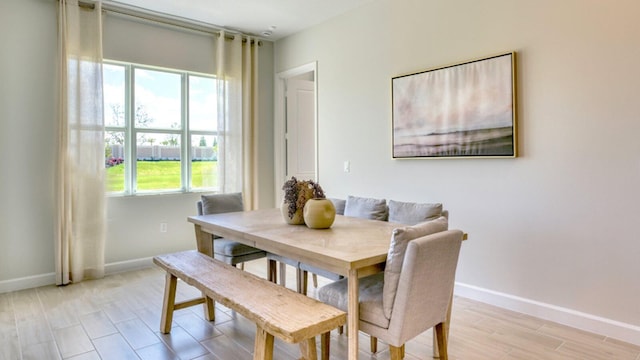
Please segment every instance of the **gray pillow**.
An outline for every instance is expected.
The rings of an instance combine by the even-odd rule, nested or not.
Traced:
[[[201,197],[203,208],[203,215],[242,211],[244,210],[242,193],[230,193],[228,194],[222,194],[202,195]]]
[[[333,198],[329,198],[330,202],[331,200],[336,210],[336,214],[340,215],[344,215],[346,200],[342,199]]]
[[[412,226],[394,229],[386,261],[386,266],[384,272],[383,301],[383,310],[386,317],[390,319],[392,311],[401,271],[408,243],[412,240],[435,233],[448,230],[448,220],[444,216],[439,218]]]
[[[399,201],[389,200],[388,206],[389,210],[389,222],[396,222],[409,225],[414,225],[424,221],[436,219],[442,215],[442,203],[432,203],[434,204],[424,203],[400,202]]]
[[[344,215],[347,216],[363,218],[377,220],[386,221],[388,216],[388,210],[385,199],[364,198],[349,195],[347,199],[345,205]]]

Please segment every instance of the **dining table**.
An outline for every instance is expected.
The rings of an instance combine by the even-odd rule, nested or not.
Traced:
[[[274,208],[248,211],[192,216],[188,217],[188,221],[194,224],[198,251],[213,257],[212,234],[258,248],[267,252],[290,258],[343,276],[348,279],[348,302],[347,315],[348,337],[348,360],[358,359],[359,299],[359,279],[363,277],[383,271],[393,230],[404,225],[390,222],[337,215],[331,227],[326,229],[312,229],[304,225],[290,225],[285,222],[280,209]]]

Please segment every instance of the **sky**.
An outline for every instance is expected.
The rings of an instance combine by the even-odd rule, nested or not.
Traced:
[[[142,106],[152,121],[148,123],[148,127],[163,129],[181,128],[181,74],[139,68],[135,68],[135,106]],[[215,79],[202,76],[188,75],[189,116],[190,130],[216,131],[217,126],[216,112],[217,107],[215,83]],[[110,126],[118,125],[114,120],[112,107],[116,106],[124,110],[125,98],[125,66],[110,64],[104,64],[103,71],[105,114],[105,125]]]

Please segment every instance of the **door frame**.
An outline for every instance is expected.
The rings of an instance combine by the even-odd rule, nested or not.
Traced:
[[[290,69],[275,74],[274,86],[275,84],[274,95],[275,102],[274,111],[274,163],[276,206],[280,205],[282,190],[282,186],[285,182],[286,168],[285,125],[286,114],[285,99],[285,87],[286,81],[290,78],[296,77],[303,74],[312,73],[313,77],[314,87],[314,149],[315,153],[314,158],[315,163],[314,165],[315,177],[314,181],[319,182],[318,140],[318,92],[317,69],[317,61]]]

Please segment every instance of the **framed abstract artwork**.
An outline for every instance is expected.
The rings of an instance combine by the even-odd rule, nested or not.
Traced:
[[[392,78],[392,132],[393,158],[473,158],[477,157],[494,158],[516,157],[516,52],[503,54]]]

